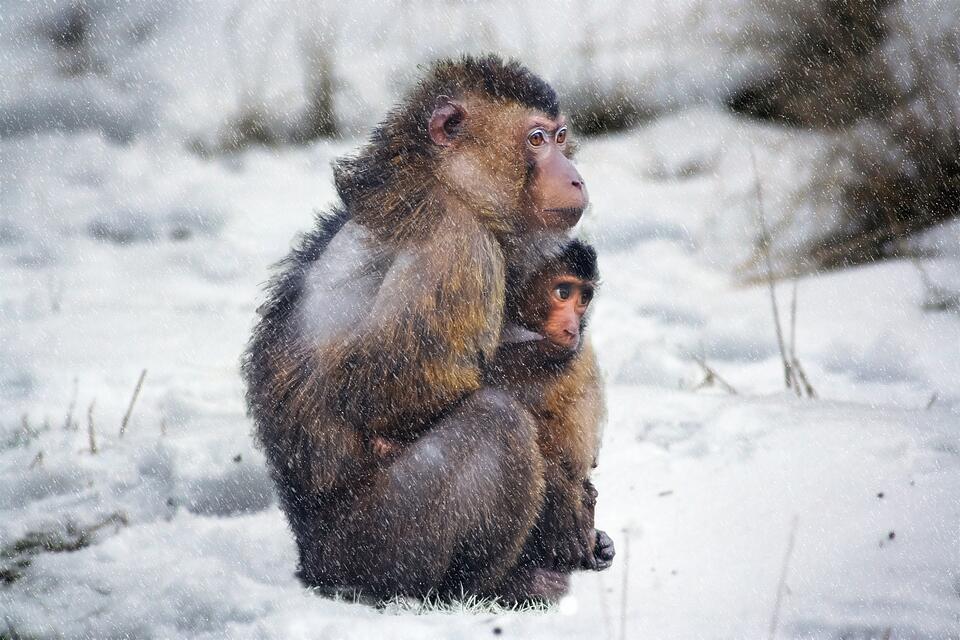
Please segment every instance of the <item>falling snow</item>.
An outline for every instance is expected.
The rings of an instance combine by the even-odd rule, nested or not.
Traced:
[[[959,27],[957,2],[892,3],[878,55],[899,87],[910,88],[932,70],[938,108],[924,111],[912,104],[889,122],[860,121],[845,128],[789,127],[730,112],[729,93],[767,77],[815,20],[807,6],[744,0],[622,3],[563,2],[553,15],[532,4],[497,2],[361,2],[349,8],[310,2],[3,2],[0,33],[0,637],[437,638],[760,638],[905,638],[960,638],[960,221],[933,225],[903,241],[899,257],[824,272],[800,258],[808,247],[847,228],[843,187],[862,177],[862,158],[923,178],[930,173],[900,133],[957,131],[956,65],[941,43]],[[570,595],[551,610],[513,612],[474,603],[442,607],[397,603],[382,609],[324,598],[302,588],[294,576],[296,552],[246,415],[238,361],[256,317],[269,268],[335,199],[330,162],[351,151],[430,58],[466,50],[513,54],[551,79],[574,113],[589,114],[593,104],[616,105],[633,127],[580,140],[579,168],[590,184],[592,207],[577,231],[599,249],[603,281],[590,329],[606,379],[609,415],[595,481],[600,493],[596,523],[616,540],[618,555],[610,571],[575,575]],[[355,233],[338,249],[355,262],[315,267],[328,288],[303,320],[319,331],[364,320],[357,312],[381,266]],[[811,400],[786,390],[759,241],[770,231],[771,269],[792,274],[775,285],[783,332],[817,397]],[[120,427],[142,370],[147,374],[123,436]]]

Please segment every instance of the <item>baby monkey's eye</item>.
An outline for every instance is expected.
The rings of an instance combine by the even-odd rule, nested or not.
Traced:
[[[580,304],[585,306],[589,304],[592,300],[594,294],[593,290],[589,289],[584,289],[581,294],[580,299]]]
[[[571,292],[571,284],[560,284],[555,288],[554,292],[557,297],[561,300],[565,300],[569,299]]]

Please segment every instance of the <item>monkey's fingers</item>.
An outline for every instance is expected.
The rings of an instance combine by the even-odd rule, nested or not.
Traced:
[[[613,540],[607,533],[601,530],[596,530],[596,544],[594,552],[595,566],[595,570],[600,571],[608,568],[612,565],[615,554],[615,549]]]

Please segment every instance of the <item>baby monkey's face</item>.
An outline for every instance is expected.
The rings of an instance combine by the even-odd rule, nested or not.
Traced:
[[[580,348],[581,335],[584,325],[584,317],[594,296],[594,284],[567,273],[560,273],[546,280],[546,287],[542,290],[546,299],[542,304],[541,310],[543,322],[539,332],[556,347],[569,352],[575,352]]]

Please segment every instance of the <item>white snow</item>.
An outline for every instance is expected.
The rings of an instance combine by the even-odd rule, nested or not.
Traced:
[[[931,230],[915,241],[926,257],[804,277],[797,284],[796,354],[819,398],[803,400],[785,392],[767,285],[745,284],[742,275],[757,275],[754,153],[777,255],[786,255],[835,221],[837,197],[822,169],[835,140],[742,120],[707,104],[688,106],[628,133],[583,141],[579,164],[594,203],[580,230],[600,251],[603,282],[589,329],[607,379],[609,417],[595,480],[600,492],[597,521],[617,543],[618,555],[610,571],[575,575],[571,597],[547,612],[376,610],[361,604],[331,601],[304,590],[293,576],[296,553],[245,413],[238,361],[256,317],[268,268],[335,198],[329,162],[359,146],[361,139],[252,150],[205,161],[189,150],[191,140],[214,140],[243,104],[269,105],[275,127],[289,126],[303,107],[303,75],[274,72],[301,48],[296,29],[326,30],[322,8],[273,20],[291,9],[282,3],[235,14],[227,3],[171,3],[165,13],[144,2],[106,11],[89,64],[107,63],[104,71],[65,77],[56,48],[35,39],[36,30],[69,2],[11,3],[0,15],[0,360],[0,550],[41,531],[75,542],[80,529],[90,534],[80,550],[34,554],[13,583],[0,585],[0,637],[469,638],[494,636],[532,638],[767,638],[783,578],[776,635],[786,638],[960,638],[960,223]],[[457,49],[466,28],[491,24],[479,47],[521,53],[570,93],[590,70],[568,82],[549,65],[556,43],[541,12],[495,3],[440,4],[436,43],[408,37],[410,17],[396,6],[375,14],[367,4],[334,15],[340,92],[336,106],[351,131],[363,131],[412,77],[413,61]],[[717,95],[707,78],[726,83],[763,66],[762,52],[735,36],[782,33],[787,27],[747,3],[682,2],[623,17],[612,34],[650,34],[634,49],[597,50],[595,83],[644,91],[656,105],[686,104]],[[566,2],[558,16],[578,15],[576,45],[611,12],[590,3]],[[142,369],[149,370],[125,436],[118,428]],[[792,282],[775,288],[788,338]],[[738,392],[706,385],[700,358]],[[241,48],[219,34],[231,23],[250,37]],[[90,453],[88,412],[94,425],[97,453]],[[24,558],[0,555],[0,571]],[[381,49],[362,47],[372,36]]]

